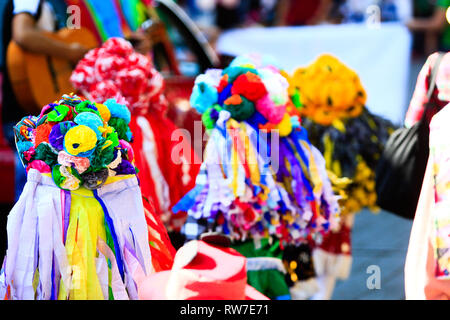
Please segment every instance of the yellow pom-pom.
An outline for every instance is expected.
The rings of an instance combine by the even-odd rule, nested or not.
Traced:
[[[288,113],[285,113],[281,121],[277,126],[277,129],[278,127],[280,137],[284,137],[289,135],[292,131],[292,125],[290,117]]]
[[[295,270],[297,267],[297,263],[294,259],[293,261],[291,261],[289,265],[290,269]]]
[[[84,154],[91,151],[95,148],[97,141],[97,137],[95,132],[90,128],[86,126],[82,125],[78,125],[68,130],[64,138],[64,144],[66,151],[70,154],[74,156],[87,156]]]
[[[108,107],[103,104],[97,103],[95,103],[95,105],[97,108],[103,121],[107,122],[110,120],[111,116],[111,114],[108,108]]]

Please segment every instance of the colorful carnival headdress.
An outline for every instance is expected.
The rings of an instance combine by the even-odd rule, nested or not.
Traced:
[[[61,189],[73,191],[82,186],[92,190],[101,187],[109,176],[135,174],[136,170],[133,164],[133,151],[129,143],[133,137],[128,126],[130,119],[130,113],[125,104],[118,103],[115,99],[110,99],[101,104],[85,100],[75,95],[64,95],[60,100],[44,106],[39,116],[28,116],[23,118],[14,128],[17,149],[20,157],[28,172],[31,167],[43,173],[51,173],[55,184]]]
[[[371,113],[365,106],[367,97],[358,75],[335,57],[326,54],[319,56],[310,66],[298,68],[289,79],[290,84],[289,93],[299,112],[302,116],[302,124],[308,131],[310,140],[324,155],[327,170],[332,181],[335,192],[339,193],[341,197],[340,202],[343,214],[354,213],[366,207],[376,210],[375,168],[383,147],[394,127],[390,122]]]
[[[163,94],[164,85],[163,76],[154,68],[150,58],[134,51],[130,42],[120,38],[110,38],[100,47],[89,51],[82,60],[80,60],[72,74],[71,79],[72,84],[84,95],[88,98],[95,101],[102,101],[120,94],[127,102],[131,112],[145,114],[151,108],[152,111],[164,112],[167,106],[167,103]]]
[[[312,63],[309,66],[295,70],[290,81],[290,93],[299,108],[301,115],[308,117],[317,123],[324,125],[330,125],[335,119],[352,118],[359,116],[362,112],[367,98],[366,93],[356,72],[352,70],[342,63],[336,58],[327,54],[320,56]]]
[[[128,125],[131,117],[125,101],[110,99],[102,103],[96,103],[71,94],[43,107],[39,116],[29,116],[22,119],[14,128],[17,150],[27,172],[27,181],[21,195],[8,216],[8,250],[0,274],[0,295],[2,299],[138,299],[136,271],[147,275],[154,271],[163,269],[158,262],[165,253],[162,247],[165,234],[156,220],[147,226],[146,221],[152,214],[144,208],[135,166],[133,150],[129,143],[133,137]]]
[[[339,209],[327,177],[321,155],[309,143],[306,132],[300,125],[297,112],[288,95],[288,83],[277,68],[260,57],[239,56],[225,70],[213,69],[197,77],[190,101],[191,105],[201,114],[203,122],[210,135],[200,173],[197,177],[196,187],[189,193],[173,208],[174,212],[180,210],[189,211],[190,216],[196,219],[207,219],[219,230],[238,240],[244,240],[249,237],[258,238],[272,235],[280,238],[287,243],[295,243],[320,238],[320,234],[328,231],[331,222],[337,219]],[[280,149],[277,142],[270,142],[280,136]]]

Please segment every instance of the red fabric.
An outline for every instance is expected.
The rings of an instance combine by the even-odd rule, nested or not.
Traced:
[[[158,272],[147,277],[138,283],[138,291],[139,299],[157,299],[161,300],[168,299],[197,300],[265,300],[269,299],[247,284],[246,258],[233,249],[213,246],[203,241],[191,242],[184,246],[177,252],[176,259],[178,266],[170,271]]]
[[[2,192],[0,194],[0,203],[14,203],[15,166],[15,162],[14,155],[15,150],[12,150],[5,138],[3,132],[2,112],[3,94],[0,89],[0,175],[2,178],[3,185],[8,187],[2,188]],[[0,88],[2,87],[3,75],[0,71]]]
[[[320,248],[330,253],[338,255],[342,254],[347,255],[351,255],[351,228],[344,224],[341,224],[340,230],[336,232],[331,231],[325,235],[323,241],[319,247]]]
[[[179,148],[180,141],[172,141],[171,137],[174,131],[178,129],[172,121],[166,117],[160,114],[153,113],[145,116],[153,129],[158,151],[158,163],[161,171],[166,181],[170,188],[170,208],[176,204],[183,196],[195,186],[195,179],[199,171],[201,163],[191,146],[189,141],[186,139],[181,142],[184,143],[183,148]],[[170,217],[169,227],[173,230],[178,232],[187,217],[187,213],[178,213]],[[188,173],[189,179],[188,184],[183,184],[182,178],[185,173],[183,171],[183,164],[178,162],[176,151],[179,150],[184,151],[183,156],[187,160],[189,167]]]
[[[172,141],[171,137],[173,132],[178,129],[172,121],[160,114],[154,113],[150,113],[144,116],[148,121],[152,129],[155,140],[157,151],[157,162],[162,174],[170,188],[170,201],[169,208],[176,204],[183,196],[195,186],[195,180],[200,168],[200,161],[190,146],[189,141],[184,140],[185,144],[182,150],[186,152],[184,155],[189,165],[189,169],[188,174],[190,179],[187,184],[182,184],[183,170],[183,164],[173,163],[178,159],[172,159],[172,153],[175,147],[179,148],[179,141]],[[141,129],[136,122],[136,116],[132,116],[130,124],[130,129],[133,133],[134,138],[132,145],[135,155],[135,163],[139,171],[138,176],[140,181],[141,191],[143,196],[148,199],[153,199],[154,208],[160,208],[160,204],[158,200],[155,185],[150,177],[152,176],[150,167],[142,150],[142,134]],[[179,213],[171,217],[170,228],[174,230],[179,230],[187,217],[186,213]],[[159,216],[164,213],[156,209]]]
[[[149,199],[149,202],[145,198],[143,202],[146,221],[148,226],[149,234],[148,233],[152,260],[152,264],[156,272],[167,270],[170,270],[172,267],[176,251],[172,245],[164,225],[155,210],[154,204]]]
[[[290,0],[289,3],[289,8],[286,20],[287,25],[306,25],[311,18],[315,15],[320,5],[320,0],[304,0],[300,1],[296,0]]]
[[[143,138],[141,128],[137,124],[136,119],[138,118],[135,116],[131,116],[131,121],[129,125],[130,129],[133,134],[133,141],[131,145],[133,149],[135,158],[135,164],[139,171],[137,175],[139,179],[142,196],[144,197],[144,202],[152,202],[155,208],[159,208],[160,206],[156,193],[154,184],[151,178],[151,171],[149,165],[146,160],[142,148]]]

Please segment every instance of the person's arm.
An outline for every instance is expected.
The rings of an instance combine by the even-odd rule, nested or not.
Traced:
[[[287,16],[289,9],[289,0],[279,0],[277,3],[276,8],[274,25],[277,26],[286,26],[287,24]]]
[[[407,23],[408,28],[412,31],[426,31],[437,32],[443,29],[447,22],[446,19],[446,9],[442,7],[437,7],[433,14],[430,18],[415,18],[411,20]]]
[[[56,40],[46,36],[44,32],[37,28],[35,19],[29,13],[20,13],[15,15],[12,22],[12,40],[25,50],[35,53],[43,54],[61,58],[67,59],[73,62],[76,62],[81,59],[88,50],[89,49],[77,43],[67,44],[61,41]]]
[[[438,49],[439,45],[439,32],[444,29],[445,25],[447,24],[446,17],[446,8],[439,6],[437,6],[433,14],[430,18],[416,18],[411,20],[406,24],[409,29],[413,32],[425,32],[425,54],[430,54]]]

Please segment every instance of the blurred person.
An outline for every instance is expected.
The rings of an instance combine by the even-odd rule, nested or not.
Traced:
[[[49,37],[44,32],[51,32],[56,31],[56,17],[53,12],[49,3],[42,0],[9,0],[3,12],[2,21],[2,52],[1,71],[4,76],[2,91],[3,95],[2,117],[4,134],[6,139],[13,150],[15,150],[14,134],[12,128],[22,117],[26,116],[26,112],[17,102],[10,80],[10,75],[6,65],[6,53],[9,43],[13,41],[24,50],[32,53],[43,54],[54,57],[64,58],[74,63],[81,59],[88,50],[78,43],[74,43],[68,44]],[[15,196],[17,200],[26,180],[25,170],[16,156],[16,169]]]
[[[378,17],[372,17],[380,20],[378,22],[387,22],[398,21],[405,22],[412,18],[412,5],[410,0],[345,0],[340,6],[340,10],[343,16],[343,23],[357,23],[366,22],[368,18],[372,15],[378,14]]]
[[[277,9],[277,20],[276,24],[280,26],[285,26],[314,25],[327,22],[329,14],[335,1],[331,0],[304,0],[300,1],[292,0],[280,0]]]
[[[246,1],[236,0],[217,0],[215,8],[216,10],[216,26],[223,30],[240,27],[259,26],[270,26],[274,24],[275,18],[275,10],[279,1],[275,0],[250,0]]]
[[[66,59],[75,64],[86,54],[89,49],[75,42],[69,44],[46,36],[47,32],[56,32],[59,28],[64,27],[67,17],[67,12],[59,12],[66,8],[65,4],[58,1],[32,0],[8,0],[2,15],[2,60],[0,64],[4,78],[2,90],[3,94],[3,100],[2,117],[4,134],[11,148],[15,151],[15,145],[12,127],[27,113],[18,104],[12,88],[6,64],[6,52],[10,42],[14,41],[23,49],[28,52]],[[148,53],[151,48],[150,42],[139,30],[128,35],[128,39],[132,42],[136,50],[141,53]],[[26,180],[24,169],[17,158],[16,173],[16,199],[18,198]],[[116,23],[121,23],[119,18]]]
[[[21,48],[32,53],[43,54],[56,57],[63,57],[75,63],[87,52],[88,49],[77,43],[67,44],[48,37],[43,32],[55,31],[56,25],[56,20],[51,7],[48,2],[40,0],[8,0],[1,13],[2,18],[0,23],[2,30],[2,34],[0,71],[3,75],[2,92],[3,97],[2,110],[2,127],[5,138],[12,149],[15,156],[15,177],[14,186],[7,185],[3,185],[3,188],[15,188],[15,199],[18,200],[26,181],[26,172],[16,152],[13,129],[13,126],[25,116],[27,115],[26,111],[18,104],[11,85],[9,71],[6,65],[6,53],[8,46],[11,41],[15,41]],[[6,230],[7,214],[4,212],[0,212],[0,230]],[[2,232],[3,236],[0,240],[0,251],[4,252],[6,245],[6,233]]]
[[[447,22],[446,13],[450,5],[450,0],[436,0],[432,14],[428,17],[415,17],[409,20],[407,23],[408,28],[414,33],[420,33],[424,35],[424,50],[426,55],[438,50],[446,51],[450,50],[450,26],[448,20]]]
[[[429,56],[418,75],[416,86],[405,117],[405,126],[410,127],[419,121],[422,117],[425,107],[428,102],[433,104],[434,108],[427,113],[426,117],[428,124],[434,115],[450,102],[448,91],[450,84],[448,81],[448,77],[450,70],[445,64],[448,58],[450,53],[445,54],[446,59],[442,60],[436,80],[436,86],[429,100],[428,101],[427,94],[430,84],[430,74],[437,60],[438,54],[435,53]]]
[[[449,232],[450,228],[449,200],[450,190],[450,148],[447,140],[450,133],[450,128],[448,124],[450,120],[450,109],[447,105],[450,101],[450,53],[447,52],[440,57],[437,52],[429,56],[419,75],[415,92],[406,119],[406,125],[412,125],[421,117],[424,111],[425,97],[430,82],[429,77],[431,71],[440,58],[434,89],[430,101],[435,108],[425,116],[430,125],[430,134],[429,139],[430,153],[410,237],[405,266],[405,289],[406,299],[450,299],[450,236]]]

